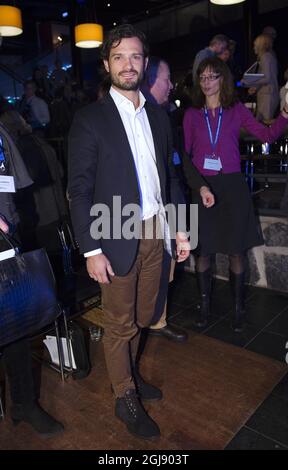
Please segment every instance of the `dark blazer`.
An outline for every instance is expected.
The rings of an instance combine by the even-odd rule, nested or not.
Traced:
[[[91,207],[96,203],[101,203],[109,206],[112,222],[116,215],[113,211],[113,196],[122,196],[122,207],[127,204],[140,204],[140,195],[135,165],[133,156],[122,120],[112,97],[109,94],[102,99],[83,108],[76,113],[69,135],[69,173],[68,190],[71,201],[71,215],[76,238],[82,254],[100,247],[110,261],[116,275],[124,275],[128,273],[136,258],[139,240],[135,239],[127,240],[123,238],[115,239],[103,238],[97,241],[90,236],[90,226],[94,219],[90,214]],[[169,202],[178,203],[185,203],[172,162],[172,139],[169,121],[165,112],[159,107],[146,102],[145,106],[153,137],[162,198],[164,206]],[[122,225],[129,217],[120,216]]]

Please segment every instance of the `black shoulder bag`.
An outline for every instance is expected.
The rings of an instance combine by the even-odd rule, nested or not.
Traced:
[[[57,300],[55,278],[45,249],[40,249],[33,251],[24,253],[20,253],[18,249],[7,234],[0,230],[0,237],[7,242],[9,248],[15,249],[16,255],[14,257],[0,261],[0,347],[28,336],[33,336],[41,332],[42,329],[52,323],[60,315],[61,310]]]

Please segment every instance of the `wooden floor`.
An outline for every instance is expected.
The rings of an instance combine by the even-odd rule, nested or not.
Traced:
[[[4,420],[0,424],[0,449],[65,449],[138,450],[155,449],[166,450],[223,449],[285,374],[286,368],[285,364],[205,336],[191,333],[188,343],[176,344],[163,338],[149,337],[143,360],[142,375],[150,382],[162,388],[164,396],[163,401],[145,404],[147,410],[160,426],[161,438],[153,442],[141,440],[130,435],[123,424],[114,417],[114,404],[105,367],[102,343],[91,343],[92,372],[88,378],[77,381],[70,379],[63,385],[58,374],[50,369],[42,367],[41,402],[48,411],[64,423],[66,432],[54,438],[47,439],[39,438],[27,424],[22,423],[15,427],[10,423],[9,412]]]

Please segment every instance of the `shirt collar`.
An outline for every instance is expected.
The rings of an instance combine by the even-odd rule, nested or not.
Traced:
[[[123,108],[129,111],[133,109],[133,112],[139,112],[141,111],[145,104],[146,100],[144,96],[140,90],[139,92],[139,96],[140,102],[139,106],[135,111],[134,105],[131,100],[130,100],[111,86],[109,91],[111,96],[117,107],[118,108]]]

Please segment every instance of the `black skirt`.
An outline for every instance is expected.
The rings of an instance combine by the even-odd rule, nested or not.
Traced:
[[[215,197],[215,205],[211,208],[204,208],[200,195],[196,193],[192,195],[192,203],[198,203],[198,213],[199,235],[198,245],[194,252],[197,255],[205,255],[218,253],[231,254],[239,254],[244,252],[250,248],[261,245],[264,243],[260,226],[255,217],[253,204],[245,178],[241,173],[221,174],[209,177],[204,176]]]

